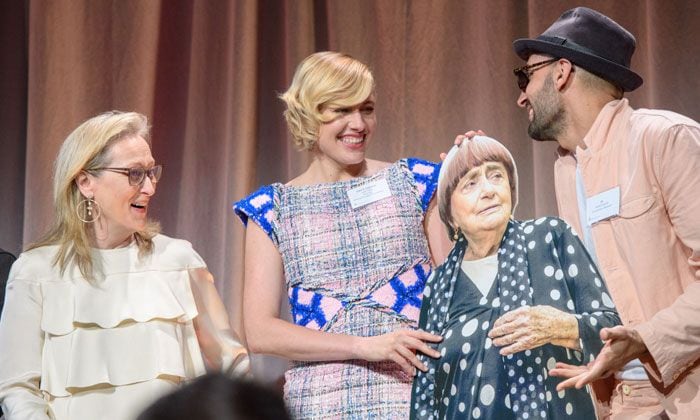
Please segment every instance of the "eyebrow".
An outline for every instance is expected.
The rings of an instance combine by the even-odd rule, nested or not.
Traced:
[[[495,163],[497,162],[492,162],[484,164],[478,166],[480,167],[473,168],[465,174],[463,175],[462,179],[466,180],[473,179],[480,172],[475,169],[479,169],[482,165],[486,165],[483,169],[485,173],[491,172],[495,170],[506,171],[505,166],[501,162]]]
[[[504,165],[500,162],[496,163],[490,163],[486,164],[485,170],[487,171],[500,170],[505,170],[505,165]]]

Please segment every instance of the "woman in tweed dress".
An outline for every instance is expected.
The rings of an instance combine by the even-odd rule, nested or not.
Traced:
[[[263,187],[233,206],[247,227],[245,267],[244,326],[250,351],[284,357],[293,361],[285,379],[285,397],[294,418],[407,418],[409,407],[411,382],[416,369],[426,369],[415,355],[417,351],[437,358],[438,354],[425,344],[442,338],[416,329],[424,283],[432,268],[431,247],[434,251],[445,242],[439,219],[432,211],[439,165],[417,159],[402,159],[393,164],[365,159],[365,151],[375,129],[374,80],[365,64],[336,51],[312,54],[299,65],[289,90],[281,96],[287,106],[285,117],[298,148],[311,152],[312,162],[304,173],[285,184],[277,183]],[[293,322],[284,321],[278,311],[285,288],[290,302]],[[435,240],[426,238],[426,232],[436,232]]]

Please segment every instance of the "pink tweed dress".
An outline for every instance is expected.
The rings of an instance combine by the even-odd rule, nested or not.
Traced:
[[[423,229],[424,214],[436,188],[439,166],[430,162],[410,158],[400,160],[372,176],[331,183],[297,187],[278,184],[265,186],[234,205],[235,212],[246,224],[250,219],[262,227],[278,249],[282,258],[293,321],[299,325],[322,331],[359,336],[375,336],[401,329],[416,328],[425,281],[431,270],[428,244]],[[313,418],[357,418],[408,419],[412,379],[393,362],[369,362],[360,359],[334,362],[310,362],[294,361],[285,376],[285,398],[293,416],[298,419]],[[388,184],[391,195],[354,209],[348,197],[349,190],[383,180]]]

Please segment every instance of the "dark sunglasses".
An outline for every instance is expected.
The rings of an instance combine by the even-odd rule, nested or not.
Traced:
[[[547,65],[553,63],[560,58],[553,58],[551,59],[519,67],[513,70],[513,72],[517,78],[517,84],[520,90],[524,92],[529,84],[530,78],[535,71],[545,67]]]
[[[141,167],[127,168],[108,167],[96,168],[85,170],[88,172],[105,170],[106,171],[120,173],[128,176],[129,184],[133,186],[141,186],[147,175],[153,184],[157,183],[161,177],[163,168],[162,165],[157,165],[149,169],[146,169]]]

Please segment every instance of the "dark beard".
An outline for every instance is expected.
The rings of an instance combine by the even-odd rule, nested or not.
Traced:
[[[530,100],[530,105],[533,111],[533,118],[528,127],[528,135],[533,139],[539,141],[557,141],[557,139],[563,131],[566,112],[563,107],[560,99],[556,94],[553,81],[548,77],[544,83],[542,88],[538,95]]]

